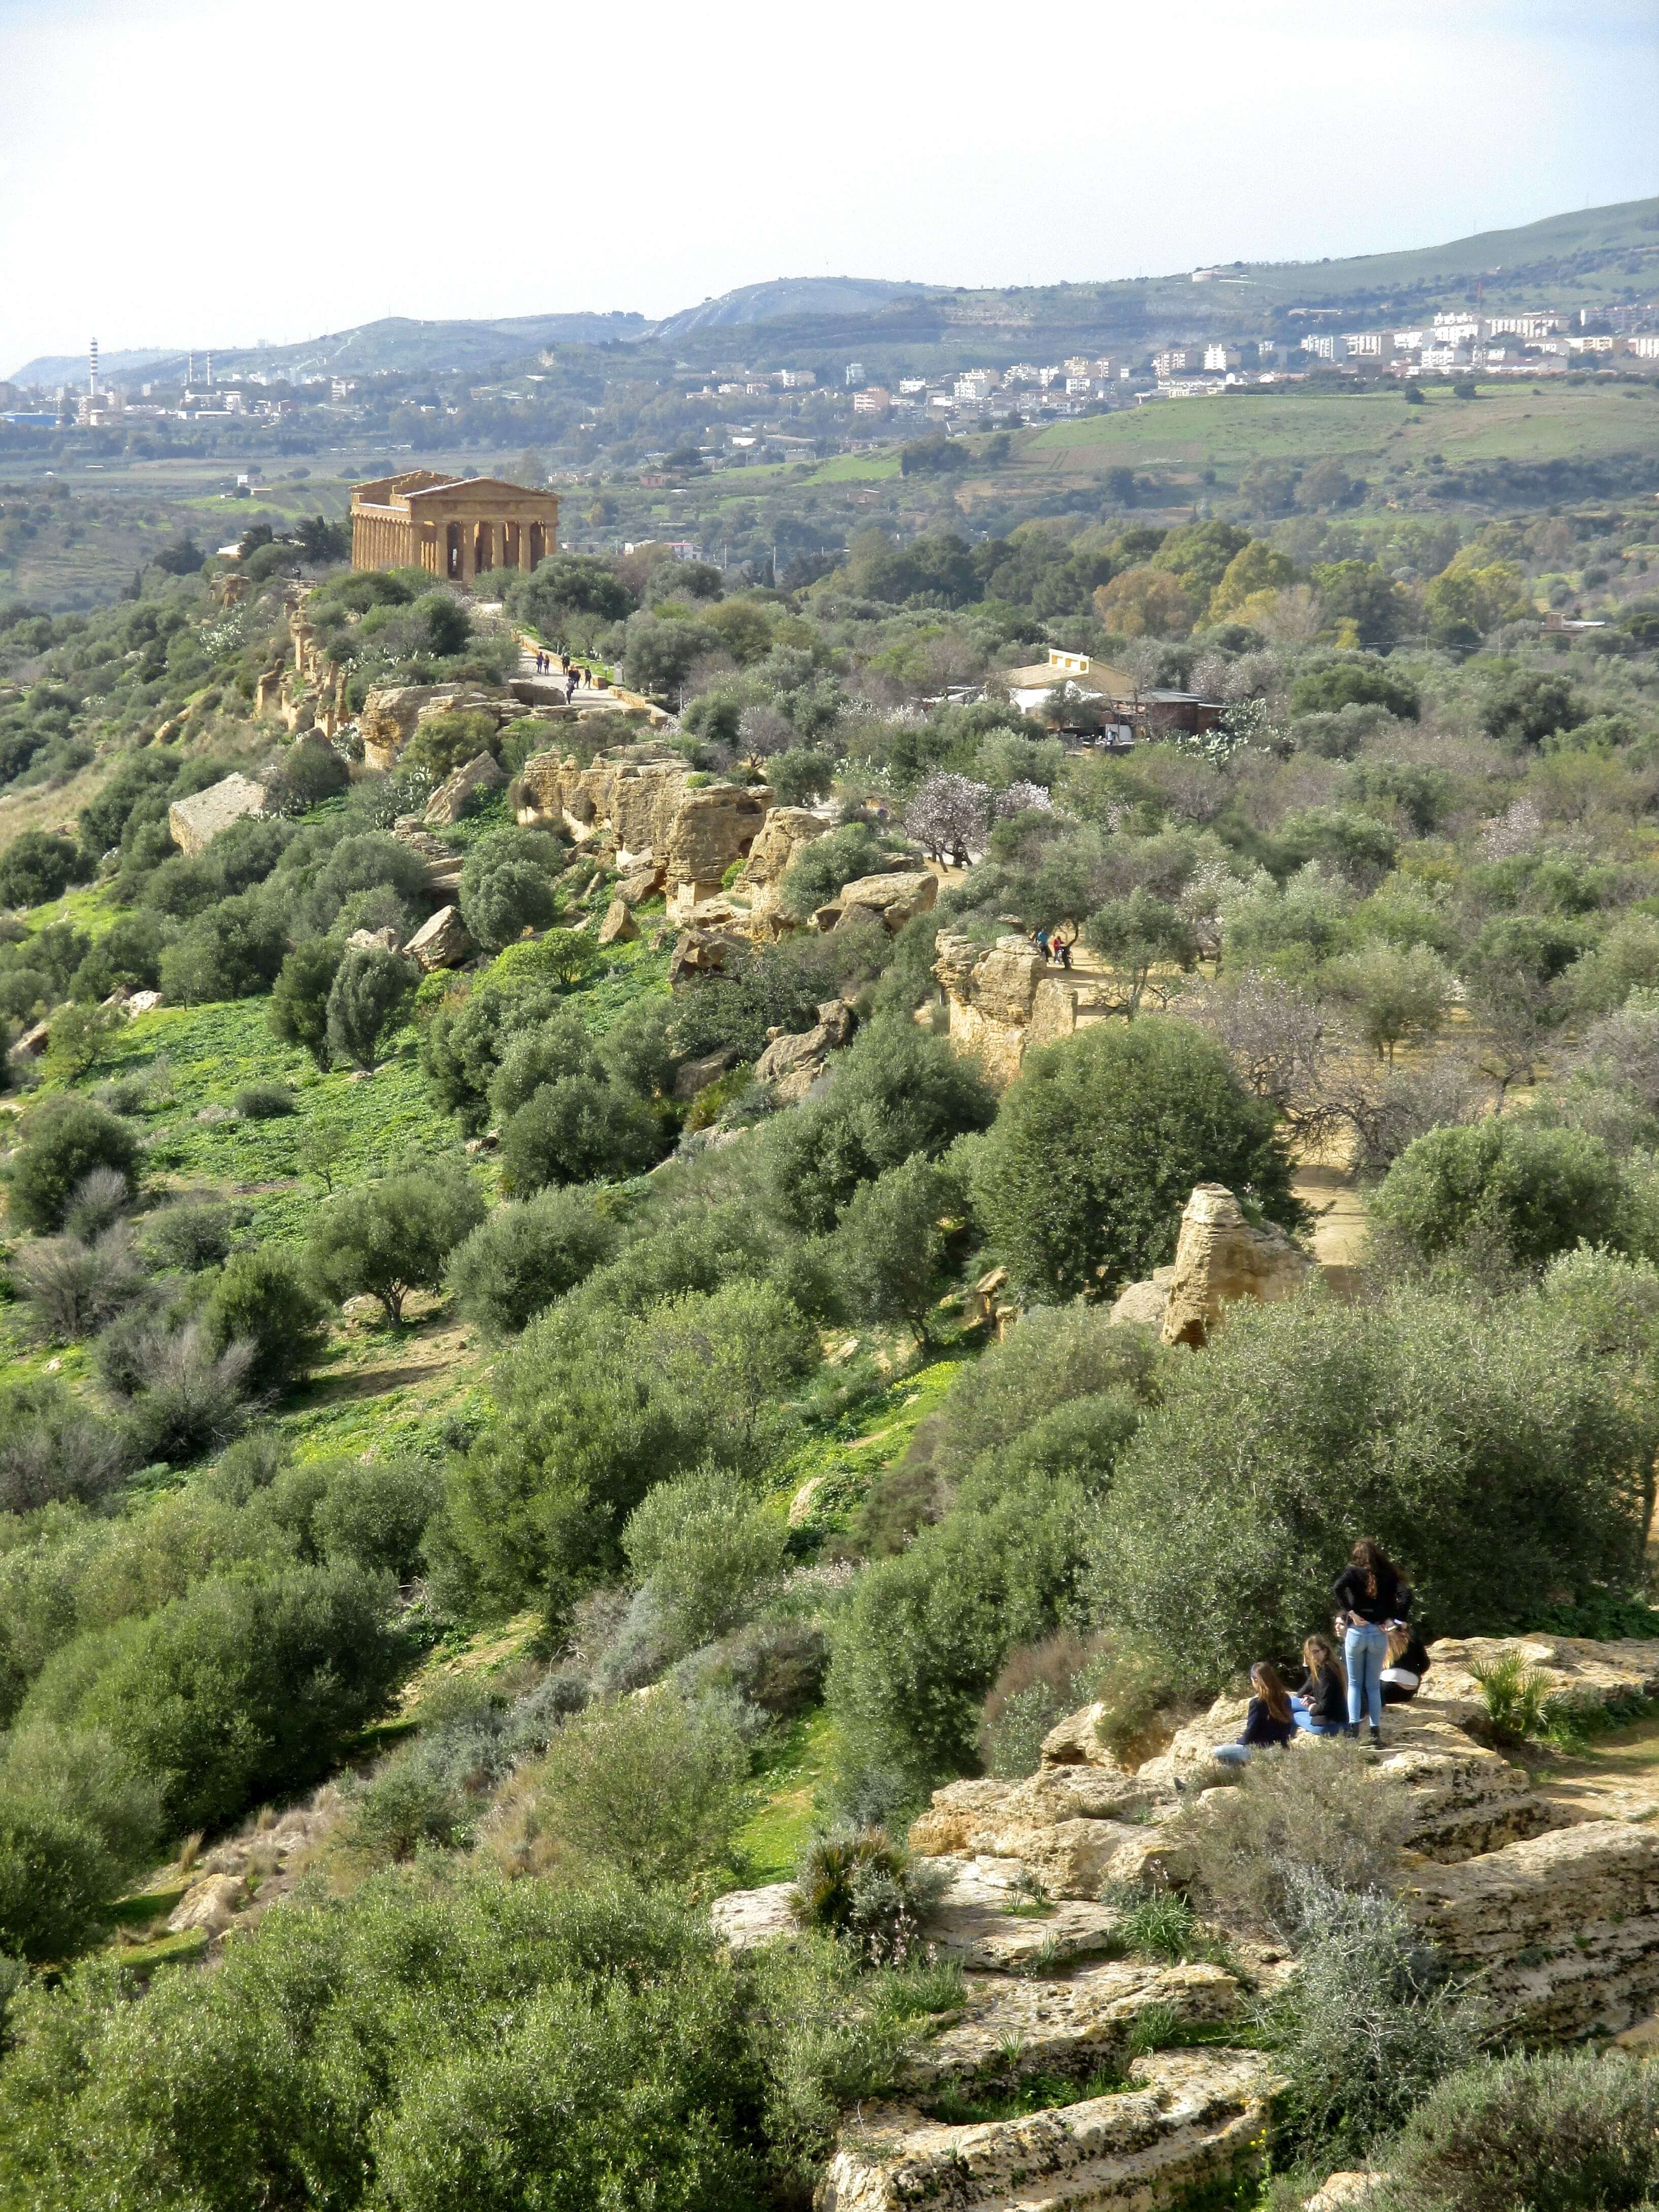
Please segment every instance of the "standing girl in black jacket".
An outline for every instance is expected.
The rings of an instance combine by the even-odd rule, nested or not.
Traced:
[[[1411,1607],[1411,1593],[1379,1545],[1367,1538],[1356,1541],[1348,1564],[1333,1587],[1339,1627],[1342,1630],[1348,1687],[1348,1735],[1358,1736],[1362,1705],[1367,1711],[1372,1745],[1381,1745],[1381,1674],[1387,1660],[1388,1628],[1400,1624]]]

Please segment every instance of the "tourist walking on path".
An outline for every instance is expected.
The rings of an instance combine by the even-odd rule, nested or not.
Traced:
[[[1322,1636],[1312,1636],[1304,1642],[1302,1653],[1307,1676],[1302,1692],[1290,1699],[1296,1728],[1315,1735],[1337,1735],[1347,1732],[1347,1692],[1346,1682],[1331,1643]]]
[[[1252,1695],[1240,1739],[1215,1747],[1214,1759],[1227,1766],[1247,1765],[1255,1749],[1281,1748],[1291,1742],[1296,1731],[1291,1700],[1280,1675],[1270,1662],[1257,1662],[1251,1670]]]
[[[1382,1672],[1388,1661],[1388,1629],[1401,1625],[1412,1603],[1411,1592],[1379,1545],[1370,1539],[1361,1539],[1354,1544],[1349,1562],[1333,1586],[1338,1626],[1342,1632],[1348,1688],[1348,1735],[1357,1737],[1363,1708],[1368,1717],[1371,1744],[1381,1745]]]

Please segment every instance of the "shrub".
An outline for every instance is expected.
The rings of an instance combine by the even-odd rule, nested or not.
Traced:
[[[1631,1208],[1624,1181],[1603,1142],[1577,1129],[1543,1127],[1516,1117],[1493,1116],[1474,1125],[1432,1130],[1410,1145],[1394,1164],[1371,1202],[1374,1219],[1419,1257],[1432,1260],[1474,1238],[1495,1247],[1518,1266],[1536,1268],[1583,1241],[1621,1247]]]
[[[125,1121],[85,1098],[68,1095],[49,1101],[29,1114],[12,1171],[7,1204],[11,1218],[21,1227],[47,1235],[61,1227],[77,1187],[95,1169],[109,1167],[123,1177],[130,1196],[136,1184],[138,1147],[135,1134]]]
[[[766,1160],[775,1205],[781,1217],[810,1231],[833,1228],[860,1185],[921,1153],[935,1158],[959,1135],[987,1127],[995,1116],[995,1098],[976,1068],[938,1038],[925,1035],[908,1021],[890,1017],[870,1024],[839,1060],[829,1094],[776,1119],[766,1134]]]
[[[74,1190],[64,1220],[68,1233],[88,1243],[100,1238],[116,1225],[131,1201],[131,1194],[127,1179],[118,1169],[100,1166],[90,1170]]]
[[[1063,1630],[1037,1644],[1021,1646],[1008,1656],[984,1704],[976,1741],[981,1764],[987,1773],[1001,1779],[1018,1780],[1037,1771],[1042,1742],[1059,1721],[1091,1700],[1089,1685],[1093,1650],[1075,1631]]]
[[[70,1958],[94,1934],[122,1884],[123,1870],[88,1826],[43,1802],[25,1801],[0,1807],[0,1949],[35,1964]]]
[[[1291,687],[1290,705],[1292,714],[1337,714],[1351,705],[1376,705],[1401,720],[1417,720],[1421,702],[1414,686],[1393,674],[1386,663],[1369,654],[1358,654],[1298,676]]]
[[[1286,2086],[1279,2108],[1281,2134],[1290,2148],[1322,2163],[1353,2165],[1402,2124],[1438,2081],[1469,2062],[1482,2026],[1480,2013],[1454,1993],[1432,1949],[1418,1939],[1400,1905],[1375,1893],[1354,1894],[1316,1872],[1298,1875],[1288,1895],[1296,1922],[1297,1970],[1263,2008],[1262,2021]]]
[[[32,908],[57,898],[82,874],[80,848],[72,838],[30,828],[21,832],[0,858],[0,907]]]
[[[125,1230],[107,1232],[94,1246],[70,1237],[21,1246],[11,1263],[12,1279],[29,1306],[32,1322],[46,1341],[60,1343],[76,1340],[94,1334],[141,1294],[146,1280],[143,1267]]]
[[[87,2212],[105,2143],[119,2143],[123,2173],[158,2204],[328,2202],[345,2211],[380,2199],[406,2212],[492,2212],[532,2202],[550,2212],[651,2205],[655,2212],[760,2212],[792,2153],[805,2173],[825,2150],[836,2115],[825,2084],[869,2096],[888,2079],[907,2039],[857,1991],[846,1963],[817,1944],[739,1974],[698,1915],[677,1900],[608,1883],[568,1889],[474,1875],[446,1881],[428,1866],[371,1875],[348,1897],[310,1896],[266,1918],[210,1976],[155,1974],[142,1994],[100,1966],[21,1996],[0,2091],[0,2195]]]
[[[118,1486],[130,1462],[119,1432],[101,1420],[53,1377],[42,1377],[13,1383],[0,1393],[0,1512],[20,1515],[60,1500],[95,1504]]]
[[[232,1203],[180,1200],[160,1210],[144,1220],[140,1235],[141,1248],[149,1262],[159,1269],[195,1273],[223,1261],[230,1253],[237,1230],[246,1224],[249,1209]]]
[[[636,1579],[649,1584],[672,1638],[680,1652],[693,1650],[739,1625],[781,1572],[788,1540],[787,1527],[780,1514],[768,1510],[724,1469],[708,1467],[649,1490],[623,1529],[622,1544]]]
[[[419,1571],[424,1533],[441,1502],[443,1486],[440,1470],[429,1462],[411,1458],[346,1461],[330,1468],[326,1486],[310,1515],[312,1536],[325,1561],[350,1563],[368,1574],[392,1574],[401,1584],[411,1581]]]
[[[620,1528],[651,1486],[690,1471],[707,1459],[752,1482],[787,1446],[793,1422],[786,1398],[821,1358],[817,1334],[798,1309],[774,1286],[750,1280],[663,1299],[638,1316],[574,1299],[540,1316],[495,1370],[493,1388],[500,1413],[451,1478],[448,1536],[483,1598],[508,1610],[538,1600],[559,1616],[585,1581],[618,1565]]]
[[[283,1389],[309,1369],[327,1343],[325,1304],[304,1279],[296,1261],[273,1246],[262,1246],[236,1254],[226,1264],[210,1296],[204,1312],[209,1343],[221,1354],[237,1344],[252,1347],[246,1380],[253,1390]]]
[[[500,734],[494,714],[462,710],[428,714],[419,722],[413,738],[400,758],[399,767],[424,769],[437,783],[483,753],[499,757]]]
[[[1479,1687],[1488,1721],[1500,1735],[1519,1741],[1540,1734],[1550,1694],[1549,1675],[1532,1667],[1522,1652],[1510,1650],[1492,1660],[1478,1662],[1470,1668]]]
[[[1388,2154],[1388,2174],[1372,2200],[1378,2212],[1507,2212],[1523,2203],[1529,2212],[1605,2212],[1605,2207],[1643,2207],[1659,2185],[1659,2080],[1641,2060],[1592,2048],[1524,2054],[1464,2068],[1445,2078],[1413,2112]]]
[[[906,866],[867,823],[852,823],[813,841],[798,851],[787,868],[779,890],[784,910],[797,920],[805,921],[816,908],[833,901],[847,883]]]
[[[213,1826],[236,1817],[251,1803],[303,1788],[336,1766],[350,1736],[381,1711],[408,1662],[407,1646],[385,1620],[382,1586],[353,1566],[301,1568],[258,1581],[211,1576],[148,1617],[68,1647],[48,1664],[19,1715],[20,1729],[40,1719],[102,1727],[162,1784],[167,1818],[179,1828]]]
[[[1413,1826],[1413,1806],[1403,1784],[1356,1744],[1343,1739],[1294,1744],[1282,1751],[1259,1753],[1238,1771],[1238,1786],[1212,1795],[1179,1816],[1182,1838],[1190,1849],[1202,1887],[1226,1917],[1248,1928],[1292,1939],[1299,1924],[1301,1882],[1309,1871],[1347,1891],[1391,1890],[1398,1881],[1398,1853]]]
[[[339,1194],[322,1211],[307,1248],[307,1266],[319,1285],[337,1301],[363,1292],[376,1297],[394,1324],[401,1322],[404,1303],[412,1289],[439,1290],[449,1255],[483,1218],[486,1206],[476,1183],[460,1164],[435,1161]]]
[[[652,1164],[664,1148],[659,1120],[642,1102],[588,1076],[568,1076],[539,1088],[512,1117],[504,1132],[501,1152],[503,1188],[514,1196],[526,1197],[548,1187],[632,1176]]]
[[[246,1392],[256,1355],[253,1346],[241,1341],[218,1351],[205,1325],[197,1322],[173,1330],[161,1324],[141,1328],[125,1346],[130,1396],[124,1424],[128,1449],[136,1465],[163,1462],[181,1465],[202,1452],[227,1442],[243,1425],[247,1415]],[[100,1359],[100,1374],[111,1380],[111,1366]]]
[[[343,958],[342,948],[331,941],[318,938],[303,943],[287,954],[273,987],[267,1021],[272,1034],[281,1042],[307,1049],[319,1070],[327,1070],[331,1058],[328,1040],[328,1008],[330,995]]]
[[[1370,1306],[1343,1308],[1316,1292],[1279,1305],[1235,1309],[1202,1358],[1171,1370],[1161,1400],[1123,1455],[1096,1522],[1097,1601],[1101,1616],[1146,1637],[1182,1681],[1213,1690],[1265,1653],[1287,1656],[1329,1618],[1331,1583],[1358,1529],[1375,1535],[1404,1566],[1438,1635],[1525,1630],[1563,1592],[1631,1588],[1638,1577],[1648,1437],[1644,1407],[1622,1399],[1613,1371],[1590,1358],[1573,1323],[1533,1294],[1482,1310],[1455,1296],[1402,1291]],[[1506,1572],[1495,1582],[1489,1563],[1501,1554]]]
[[[386,1034],[404,1018],[420,977],[416,963],[379,946],[347,946],[331,988],[326,1007],[327,1042],[334,1053],[359,1068],[372,1069],[379,1057]]]
[[[234,1110],[242,1119],[256,1121],[279,1118],[295,1114],[299,1109],[299,1100],[289,1084],[277,1080],[262,1080],[245,1086],[235,1094],[233,1102]]]
[[[526,928],[544,929],[556,919],[560,902],[549,871],[561,860],[563,852],[556,841],[538,831],[507,828],[489,832],[471,847],[462,869],[458,896],[462,918],[477,944],[495,951],[518,939]]]
[[[868,1967],[900,1963],[921,1952],[926,1921],[942,1893],[946,1881],[940,1870],[923,1870],[878,1827],[859,1829],[842,1826],[812,1838],[801,1855],[791,1904],[799,1924],[836,1936]]]
[[[272,895],[262,890],[225,899],[191,921],[161,958],[161,989],[170,1004],[193,1006],[256,995],[268,988],[276,978],[288,954],[288,921]]]
[[[714,1699],[691,1702],[665,1687],[643,1702],[629,1700],[577,1716],[558,1731],[534,1778],[538,1840],[551,1860],[648,1882],[682,1881],[719,1863],[729,1850],[742,1816],[739,1787],[748,1772],[748,1753],[726,1705]]]
[[[535,1026],[522,1030],[507,1041],[489,1090],[490,1110],[497,1122],[507,1122],[545,1085],[572,1077],[597,1077],[600,1072],[596,1048],[579,1008],[563,1005]]]
[[[1296,1229],[1304,1217],[1291,1188],[1289,1158],[1272,1107],[1243,1089],[1221,1045],[1185,1023],[1146,1016],[1123,1026],[1100,1024],[1064,1044],[1030,1055],[971,1165],[975,1203],[996,1251],[1022,1288],[1047,1298],[1106,1297],[1172,1258],[1181,1215],[1195,1183],[1220,1182],[1285,1228]]]
[[[418,912],[427,905],[428,863],[410,847],[386,831],[368,830],[343,837],[334,846],[306,895],[299,925],[305,933],[322,937],[332,931],[344,903],[353,894],[386,887]]]
[[[453,1849],[465,1839],[468,1820],[464,1799],[419,1748],[392,1756],[351,1800],[349,1844],[352,1854],[376,1866],[410,1860],[422,1848]]]
[[[755,1622],[684,1660],[675,1676],[689,1694],[722,1691],[777,1720],[788,1719],[819,1703],[829,1657],[828,1638],[816,1623],[799,1620]]]
[[[838,1288],[849,1316],[881,1322],[901,1318],[926,1342],[931,1334],[937,1303],[946,1279],[947,1255],[966,1205],[962,1178],[919,1154],[860,1186],[850,1198],[836,1235],[833,1260]]]
[[[538,1313],[580,1283],[612,1255],[617,1241],[617,1227],[598,1210],[588,1193],[572,1188],[548,1188],[525,1202],[501,1206],[491,1212],[452,1253],[446,1271],[446,1285],[465,1317],[493,1340],[519,1334]]]

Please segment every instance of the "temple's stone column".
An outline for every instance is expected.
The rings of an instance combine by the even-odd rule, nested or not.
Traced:
[[[528,520],[520,522],[518,538],[519,565],[522,571],[528,573],[533,567],[532,550],[534,526]]]
[[[475,574],[475,546],[474,525],[465,520],[460,523],[460,581],[471,581]]]

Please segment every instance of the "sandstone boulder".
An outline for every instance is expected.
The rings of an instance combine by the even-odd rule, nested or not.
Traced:
[[[201,792],[171,804],[168,812],[169,829],[173,842],[184,854],[194,855],[206,849],[215,837],[234,822],[264,811],[267,787],[238,773],[234,773]]]
[[[388,925],[378,930],[361,928],[351,933],[345,942],[348,949],[381,950],[398,954],[402,948],[399,932]]]
[[[1046,963],[1024,936],[1005,935],[987,949],[961,933],[945,928],[936,939],[934,972],[945,992],[949,1012],[949,1035],[953,1046],[980,1059],[990,1079],[1006,1086],[1018,1074],[1037,990],[1046,974]]]
[[[457,966],[470,955],[474,946],[457,907],[448,903],[438,909],[411,937],[403,950],[426,971]]]
[[[616,943],[634,941],[639,935],[639,927],[627,902],[619,896],[611,900],[597,933],[597,941],[601,947]]]
[[[1164,1344],[1201,1346],[1226,1304],[1243,1297],[1272,1304],[1294,1296],[1314,1274],[1314,1265],[1277,1226],[1252,1226],[1231,1192],[1220,1184],[1201,1184],[1194,1188],[1183,1214],[1161,1334]]]
[[[836,927],[845,927],[872,918],[879,921],[890,934],[894,934],[918,914],[932,910],[937,899],[938,878],[927,870],[859,878],[843,886],[837,899],[842,912]]]
[[[476,688],[458,683],[435,685],[383,686],[369,689],[357,721],[367,766],[380,772],[389,772],[410,738],[423,712],[448,712],[459,708],[465,695]]]
[[[620,878],[617,884],[617,895],[631,907],[643,902],[661,887],[661,878],[656,868],[646,860]]]
[[[222,1933],[246,1898],[246,1884],[240,1876],[222,1873],[209,1875],[190,1887],[167,1923],[167,1931],[176,1935],[202,1929],[211,1937]]]
[[[1130,1285],[1114,1303],[1108,1317],[1111,1325],[1138,1324],[1161,1331],[1168,1309],[1174,1267],[1168,1267],[1154,1270],[1152,1277]]]
[[[693,981],[699,977],[724,972],[729,963],[738,959],[746,949],[743,939],[727,933],[689,927],[679,933],[670,957],[669,981],[672,986]]]
[[[158,990],[147,989],[131,992],[125,1003],[125,1012],[128,1018],[132,1018],[158,1008],[162,1002],[161,994]]]
[[[504,773],[492,754],[485,750],[477,755],[440,784],[428,799],[422,816],[425,823],[436,827],[451,826],[460,821],[477,795],[498,787],[505,781]]]
[[[732,1047],[723,1047],[696,1060],[685,1062],[675,1072],[674,1097],[681,1103],[689,1103],[720,1078],[735,1060],[735,1051]]]
[[[780,1882],[753,1890],[731,1893],[714,1900],[709,1909],[709,1917],[715,1931],[737,1953],[781,1938],[791,1937],[799,1932],[791,1908],[796,1888],[793,1882]]]
[[[781,1036],[769,1043],[754,1064],[756,1081],[774,1085],[781,1103],[796,1103],[826,1070],[830,1044],[828,1030],[821,1024],[804,1033]]]
[[[856,1019],[854,1009],[843,999],[833,999],[816,1005],[817,1025],[823,1030],[827,1041],[831,1048],[839,1049],[849,1041]]]

